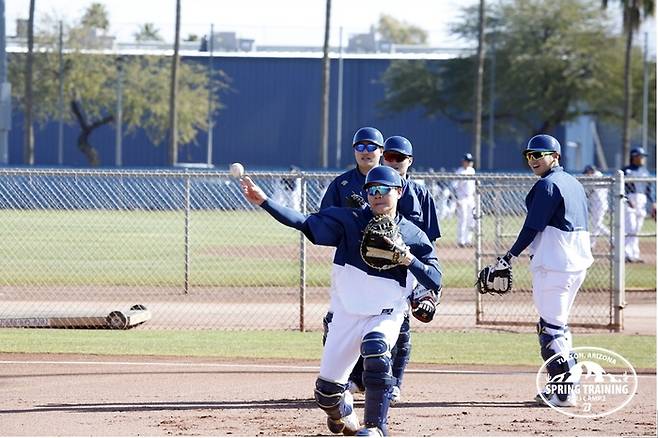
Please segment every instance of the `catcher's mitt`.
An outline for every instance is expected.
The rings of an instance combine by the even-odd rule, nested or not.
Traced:
[[[417,285],[409,298],[412,314],[415,318],[424,323],[428,323],[433,320],[437,307],[440,301],[441,293],[441,289],[437,290],[426,289],[423,285]]]
[[[361,242],[360,250],[362,258],[367,265],[378,270],[385,270],[398,266],[408,249],[401,237],[398,226],[389,216],[381,215],[372,218],[363,231],[363,238]]]
[[[509,253],[503,257],[498,257],[496,265],[490,265],[481,270],[478,275],[477,284],[478,291],[482,294],[488,293],[495,294],[504,294],[510,291],[512,288],[513,279],[511,262],[512,257]]]

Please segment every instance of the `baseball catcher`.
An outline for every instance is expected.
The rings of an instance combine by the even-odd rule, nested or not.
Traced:
[[[508,252],[505,256],[497,258],[497,264],[487,266],[479,272],[477,282],[478,291],[482,294],[488,293],[493,294],[504,294],[509,292],[512,287],[512,268],[511,264],[512,254]]]
[[[427,236],[414,224],[397,213],[397,207],[403,188],[403,180],[393,168],[378,165],[368,172],[363,188],[367,194],[369,208],[364,210],[330,207],[307,216],[268,199],[264,192],[246,176],[241,181],[243,192],[249,202],[260,206],[280,223],[303,232],[313,244],[336,247],[331,277],[332,300],[335,304],[333,317],[327,335],[314,392],[316,404],[325,412],[328,429],[333,433],[362,436],[386,436],[388,432],[388,414],[393,388],[397,381],[393,376],[392,348],[396,343],[408,306],[406,301],[412,289],[411,276],[430,290],[441,289],[442,275],[434,247]],[[410,247],[397,250],[389,248],[382,253],[369,251],[370,246],[366,244],[366,256],[384,260],[382,267],[390,265],[396,257],[399,263],[393,268],[382,270],[374,269],[364,263],[362,243],[368,234],[364,232],[372,218],[388,215],[398,232],[388,232],[392,227],[381,218],[371,228],[388,244],[402,240]],[[350,371],[360,356],[363,357],[362,383],[365,388],[362,424],[356,413],[351,395],[347,388]]]
[[[408,248],[402,240],[398,226],[390,216],[382,215],[378,215],[373,217],[364,229],[360,250],[363,261],[369,266],[378,270],[386,270],[398,266],[403,258],[408,252]]]

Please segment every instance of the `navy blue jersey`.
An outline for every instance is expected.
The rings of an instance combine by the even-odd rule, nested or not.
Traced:
[[[573,176],[563,171],[563,167],[554,167],[538,181],[534,185],[526,197],[525,201],[528,212],[525,225],[536,231],[543,231],[546,226],[551,226],[566,232],[588,230],[588,221],[587,198],[582,184]]]
[[[580,271],[589,267],[593,260],[591,254],[588,227],[588,221],[587,198],[582,184],[573,176],[563,171],[563,167],[554,167],[535,183],[525,200],[528,211],[524,227],[537,232],[530,246],[531,252],[534,256],[531,264],[532,268],[541,267],[548,270],[564,272]]]
[[[433,241],[441,237],[440,229],[436,206],[434,200],[426,186],[409,179],[408,178],[401,198],[398,202],[398,210],[403,216],[411,221],[422,230],[423,230],[430,240]]]
[[[328,187],[321,201],[320,210],[330,207],[362,208],[356,199],[355,195],[367,202],[367,195],[363,188],[365,181],[365,176],[359,171],[358,166],[345,172],[334,179]]]
[[[400,265],[390,269],[380,271],[367,266],[361,257],[360,248],[364,229],[373,216],[370,209],[351,209],[336,207],[330,207],[305,217],[296,211],[267,200],[262,206],[276,219],[285,225],[298,229],[314,244],[336,247],[332,270],[332,294],[338,296],[345,308],[352,313],[372,315],[380,313],[384,310],[403,306],[414,285],[414,278],[424,286],[430,289],[437,289],[441,287],[441,271],[434,247],[425,234],[410,221],[398,214],[396,220],[403,240],[409,247],[415,258],[409,267]]]
[[[441,236],[438,219],[434,202],[426,187],[406,179],[402,196],[398,202],[398,210],[400,214],[412,222],[426,234],[432,242]],[[358,197],[367,203],[367,194],[363,188],[365,177],[356,167],[336,177],[330,184],[320,204],[320,210],[330,207],[362,208],[359,204]]]

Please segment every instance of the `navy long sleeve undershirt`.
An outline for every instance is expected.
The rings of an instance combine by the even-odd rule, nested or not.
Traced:
[[[538,231],[530,228],[524,225],[511,249],[510,249],[509,253],[516,257],[517,257],[531,244],[535,237]]]
[[[275,202],[270,202],[267,198],[260,206],[278,221],[284,225],[294,228],[301,231],[304,231],[304,224],[307,217],[296,210],[286,207]]]

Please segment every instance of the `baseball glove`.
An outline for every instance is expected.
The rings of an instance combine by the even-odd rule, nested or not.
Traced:
[[[428,323],[433,320],[437,307],[440,301],[441,293],[441,289],[437,290],[430,290],[419,284],[413,291],[409,298],[412,314],[415,318],[424,323]]]
[[[402,240],[397,224],[389,217],[384,215],[380,215],[372,218],[363,231],[363,238],[361,242],[360,251],[362,258],[367,265],[375,269],[380,270],[390,269],[400,264],[408,249]]]
[[[490,265],[481,270],[478,275],[477,284],[478,291],[482,294],[488,293],[493,294],[504,294],[509,292],[512,288],[513,279],[511,261],[512,255],[508,253],[503,257],[498,257],[496,265]]]

